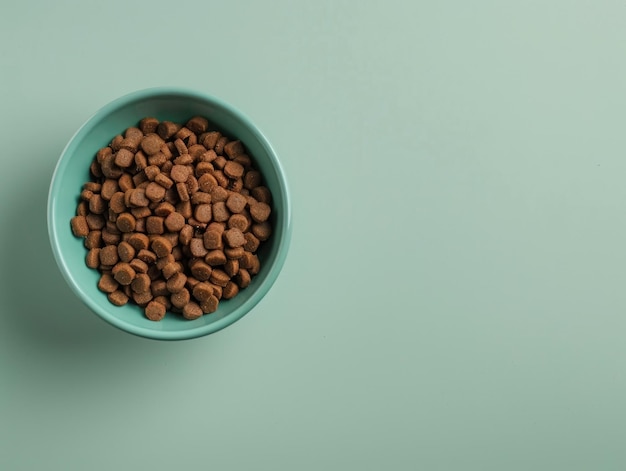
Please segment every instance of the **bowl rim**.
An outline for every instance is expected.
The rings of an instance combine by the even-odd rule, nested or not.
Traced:
[[[263,133],[249,117],[234,106],[210,94],[183,87],[152,87],[128,93],[107,103],[90,116],[76,131],[68,141],[57,160],[50,182],[47,203],[47,222],[49,239],[55,260],[66,282],[81,301],[103,320],[122,330],[141,337],[159,340],[183,340],[197,338],[214,333],[236,322],[253,309],[264,297],[275,282],[284,264],[291,240],[292,229],[291,200],[286,175],[277,153]],[[58,176],[68,160],[68,151],[75,141],[88,133],[100,119],[119,108],[135,102],[162,95],[178,96],[188,99],[194,99],[206,102],[229,113],[237,120],[244,124],[264,148],[278,176],[279,189],[284,195],[284,223],[280,228],[277,254],[264,281],[246,302],[224,317],[214,322],[190,329],[176,331],[152,330],[128,323],[113,315],[93,301],[91,297],[81,290],[80,285],[72,275],[61,250],[57,225],[55,221],[55,196],[60,180]]]

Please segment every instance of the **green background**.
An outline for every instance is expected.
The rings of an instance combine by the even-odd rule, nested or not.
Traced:
[[[625,241],[626,3],[619,1],[425,1],[122,2],[10,2],[0,8],[0,470],[222,469],[620,470],[626,468],[626,341]],[[74,298],[54,263],[46,234],[45,207],[50,176],[63,146],[86,118],[112,99],[137,89],[165,85],[189,87],[215,95],[243,110],[259,125],[281,156],[292,189],[294,229],[291,250],[283,272],[265,299],[245,318],[218,334],[192,341],[166,343],[134,337],[105,324]]]

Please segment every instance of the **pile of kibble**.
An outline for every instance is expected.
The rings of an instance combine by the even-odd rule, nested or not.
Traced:
[[[252,277],[260,271],[257,249],[271,234],[271,194],[242,143],[210,129],[207,118],[195,116],[184,125],[148,117],[113,138],[110,144],[98,151],[90,166],[91,181],[84,184],[75,216],[70,222],[74,236],[83,237],[87,250],[86,265],[102,273],[97,286],[113,304],[119,306],[132,302],[143,308],[147,319],[160,321],[169,311],[191,320],[216,311],[220,300],[232,298],[249,285]]]

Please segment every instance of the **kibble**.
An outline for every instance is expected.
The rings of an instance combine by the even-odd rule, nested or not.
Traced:
[[[253,276],[259,272],[261,263],[256,253],[260,245],[271,236],[271,194],[241,141],[232,139],[210,128],[209,120],[195,115],[184,124],[147,117],[113,138],[109,145],[98,150],[90,166],[90,179],[78,191],[76,215],[69,221],[73,235],[84,239],[86,265],[101,272],[98,287],[116,307],[131,303],[142,307],[147,318],[155,322],[163,319],[168,310],[187,319],[196,319],[217,310],[220,302],[233,298],[250,284]]]
[[[160,302],[158,302],[153,300],[147,304],[145,310],[145,314],[148,319],[152,321],[159,321],[163,319],[166,313],[166,306]]]

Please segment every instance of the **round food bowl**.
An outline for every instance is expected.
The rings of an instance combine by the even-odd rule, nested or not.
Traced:
[[[177,88],[154,88],[135,92],[119,98],[100,109],[79,128],[62,152],[53,174],[48,197],[47,217],[49,236],[55,258],[62,274],[74,292],[90,309],[107,322],[127,332],[144,337],[165,340],[191,339],[213,333],[234,323],[250,311],[267,293],[279,275],[288,251],[291,234],[291,212],[288,188],[284,172],[275,151],[261,132],[247,117],[227,103],[206,94]],[[113,305],[97,287],[100,273],[88,267],[85,260],[87,252],[83,239],[73,235],[70,225],[71,218],[75,216],[80,193],[84,183],[90,180],[90,165],[97,151],[111,142],[112,138],[132,126],[137,126],[140,119],[148,116],[184,124],[190,117],[205,116],[210,121],[210,129],[215,129],[229,137],[241,140],[272,194],[271,213],[272,237],[262,244],[257,253],[261,264],[260,272],[252,278],[250,285],[232,299],[220,301],[217,311],[194,320],[187,320],[179,314],[168,313],[161,321],[153,322],[146,318],[142,308],[130,302],[120,307]]]

